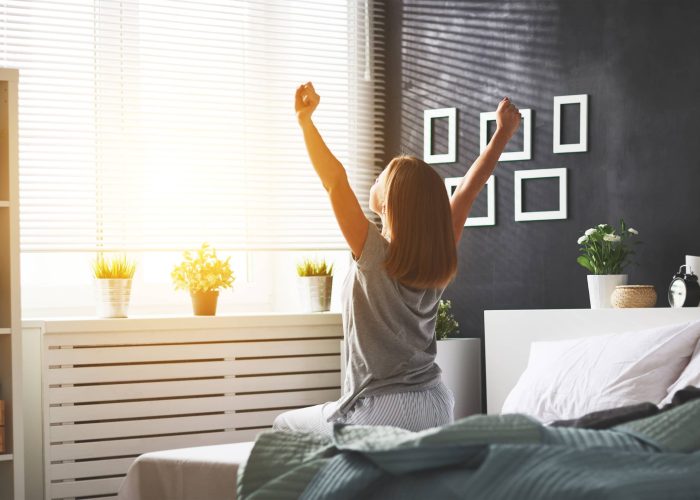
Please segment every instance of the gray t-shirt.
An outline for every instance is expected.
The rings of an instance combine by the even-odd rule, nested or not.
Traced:
[[[441,379],[441,370],[434,362],[436,350],[435,325],[439,302],[444,289],[416,289],[405,286],[388,276],[384,266],[389,243],[381,234],[376,225],[370,222],[366,241],[360,257],[352,264],[343,284],[341,293],[346,369],[343,391],[337,410],[328,420],[345,415],[358,398],[371,395],[424,390],[437,385]]]

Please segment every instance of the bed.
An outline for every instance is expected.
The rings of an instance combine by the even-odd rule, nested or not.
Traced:
[[[484,311],[485,329],[484,347],[485,351],[486,393],[487,414],[499,414],[508,395],[512,390],[527,367],[530,348],[532,342],[570,339],[588,337],[630,330],[638,330],[700,319],[700,308],[652,308],[648,309],[610,309],[512,310]]]
[[[534,342],[574,339],[599,336],[608,333],[671,325],[700,319],[700,309],[640,309],[636,310],[567,310],[545,311],[486,311],[485,316],[486,377],[488,413],[499,413],[509,392],[513,391],[528,366],[529,346]],[[134,500],[165,498],[176,499],[207,498],[213,500],[235,498],[236,476],[239,466],[249,458],[253,443],[240,443],[228,445],[193,448],[145,454],[138,459],[130,469],[120,490],[119,499]],[[480,432],[487,428],[500,439],[500,433],[508,434],[508,439],[531,439],[534,451],[544,444],[534,441],[543,435],[543,431],[524,420],[477,420],[482,417],[473,418],[469,425],[475,425]],[[412,436],[399,436],[388,427],[378,434],[371,434],[371,449],[384,440],[387,447],[409,440]],[[260,455],[255,461],[259,464],[261,460],[273,463],[280,455],[274,451],[282,448],[290,443],[270,442],[257,445]],[[591,434],[584,434],[583,438],[573,440],[585,447],[601,446]],[[348,446],[356,451],[362,452],[362,446],[346,437]],[[615,434],[609,439],[617,446],[623,438]],[[565,432],[550,439],[568,439]],[[450,459],[441,450],[437,452],[448,463]],[[624,447],[610,453],[629,453]],[[472,438],[473,430],[467,429],[467,441]],[[450,438],[442,443],[452,440],[455,432],[449,431]],[[309,444],[291,443],[292,448]],[[581,455],[584,465],[590,457]],[[342,456],[342,446],[334,451]],[[677,482],[679,477],[665,478]],[[328,481],[321,487],[330,488]],[[345,470],[351,477],[354,472]],[[280,461],[276,466],[285,467]],[[387,448],[386,452],[391,455],[391,449]],[[402,452],[400,458],[408,456]],[[603,460],[596,455],[595,460]],[[700,457],[697,452],[693,458]],[[637,446],[629,443],[625,446]]]
[[[672,499],[683,500],[697,499],[700,488],[700,427],[700,397],[669,411],[604,430],[548,427],[523,415],[475,415],[439,428],[414,433],[391,427],[336,426],[332,437],[316,436],[300,433],[266,433],[259,438],[239,480],[239,493],[242,499],[269,500],[346,500],[423,499],[556,500],[627,499],[644,500]]]

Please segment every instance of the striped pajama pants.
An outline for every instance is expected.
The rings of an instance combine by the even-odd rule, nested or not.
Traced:
[[[416,432],[429,428],[438,427],[453,422],[454,397],[451,391],[441,382],[434,387],[421,391],[403,392],[375,395],[359,398],[345,416],[329,422],[328,419],[336,410],[339,404],[335,401],[300,409],[288,411],[279,415],[273,423],[273,429],[320,433],[328,435],[332,433],[333,424],[338,423],[362,425],[370,425],[393,426]]]

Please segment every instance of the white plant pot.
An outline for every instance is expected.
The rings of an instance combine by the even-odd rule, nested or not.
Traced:
[[[97,315],[102,318],[126,318],[128,311],[132,281],[132,279],[96,279],[95,283],[97,306]]]
[[[480,339],[472,338],[450,338],[437,341],[437,352],[435,360],[442,371],[442,379],[446,386],[453,392],[455,400],[454,418],[459,419],[471,415],[481,413],[482,409],[481,398],[481,348]]]
[[[591,309],[595,309],[612,308],[611,296],[614,291],[616,286],[623,285],[627,285],[628,281],[628,274],[619,274],[617,275],[589,275],[587,276]]]
[[[332,290],[332,276],[309,276],[307,277],[298,277],[299,289],[302,306],[303,310],[307,312],[321,312],[330,310],[330,306]]]

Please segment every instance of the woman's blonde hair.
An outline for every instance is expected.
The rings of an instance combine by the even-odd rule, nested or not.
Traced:
[[[410,156],[398,156],[391,161],[387,173],[385,196],[385,222],[390,235],[390,242],[385,266],[389,276],[410,287],[422,289],[444,287],[454,278],[457,268],[457,255],[449,199],[442,179],[433,168],[420,159]]]

